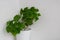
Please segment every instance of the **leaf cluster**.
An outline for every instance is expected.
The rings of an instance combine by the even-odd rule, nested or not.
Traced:
[[[7,22],[7,24],[6,29],[8,33],[11,32],[15,37],[17,33],[18,35],[22,29],[23,30],[25,27],[24,23],[20,22],[19,19],[21,18],[20,15],[15,15],[13,19],[13,20]]]
[[[41,14],[37,12],[40,11],[34,7],[29,8],[27,7],[25,8],[20,10],[20,14],[23,15],[22,19],[26,26],[32,25],[33,23],[33,21],[37,21],[39,18],[37,17],[41,16]]]
[[[28,8],[29,7],[25,7],[25,8],[20,10],[20,14],[19,15],[15,15],[13,18],[13,20],[7,21],[6,26],[6,30],[9,34],[9,32],[13,34],[15,37],[16,35],[16,34],[20,33],[20,31],[26,28],[26,26],[32,25],[34,20],[35,21],[36,21],[40,18],[38,17],[42,15],[41,14],[37,12],[40,11],[34,7]]]

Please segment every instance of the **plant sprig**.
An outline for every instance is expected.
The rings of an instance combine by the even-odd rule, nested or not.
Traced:
[[[20,10],[20,14],[23,15],[22,18],[22,19],[26,26],[32,25],[33,23],[33,21],[37,21],[39,18],[37,17],[41,16],[41,14],[37,12],[40,11],[34,7],[28,8],[29,7],[25,7],[25,8]]]
[[[7,21],[6,27],[6,31],[9,33],[12,33],[13,36],[15,36],[21,32],[21,31],[25,29],[26,30],[29,26],[30,25],[31,25],[39,19],[39,16],[41,16],[41,14],[37,12],[39,12],[39,9],[34,8],[36,7],[30,7],[32,8],[25,7],[23,10],[21,7],[20,14],[19,15],[15,15],[13,18],[13,20]],[[33,21],[34,21],[34,22],[33,23]]]

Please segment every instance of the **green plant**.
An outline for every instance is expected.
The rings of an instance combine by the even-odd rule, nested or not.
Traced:
[[[13,19],[14,20],[7,21],[6,28],[6,30],[9,34],[9,32],[12,33],[12,34],[15,38],[15,40],[16,40],[16,36],[18,34],[23,30],[25,30],[30,26],[28,25],[32,25],[35,20],[36,22],[39,18],[37,17],[41,16],[40,13],[38,13],[39,10],[34,7],[28,8],[29,7],[25,7],[25,8],[20,10],[20,14],[19,15],[15,15]]]
[[[7,22],[7,24],[6,29],[9,34],[9,32],[12,33],[13,36],[16,37],[16,35],[20,33],[20,31],[24,29],[25,27],[25,25],[21,22],[19,22],[20,17],[21,19],[20,15],[15,15],[17,16],[14,16],[13,20]],[[16,38],[14,39],[16,40]]]
[[[30,26],[28,25],[31,25],[39,19],[39,16],[41,16],[41,14],[37,12],[39,12],[39,9],[34,8],[36,7],[30,7],[32,8],[25,7],[25,8],[20,10],[20,14],[22,15],[22,20],[23,22],[26,26],[25,30],[26,29]]]

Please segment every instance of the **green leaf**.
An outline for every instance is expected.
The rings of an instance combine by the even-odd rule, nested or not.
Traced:
[[[36,21],[40,18],[36,17],[35,20]]]
[[[22,8],[21,7],[20,14],[24,14],[22,13],[24,12]]]
[[[38,12],[39,10],[34,7],[32,7],[29,9],[33,12]]]
[[[25,7],[24,9],[24,13],[25,12],[29,10],[28,7]]]
[[[18,21],[21,17],[20,15],[15,15],[14,17],[14,21]]]
[[[41,16],[40,12],[39,14],[38,12],[38,16]]]
[[[6,27],[7,32],[9,33],[10,32],[10,28],[8,27]]]

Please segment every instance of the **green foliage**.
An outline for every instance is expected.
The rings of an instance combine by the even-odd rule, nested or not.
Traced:
[[[15,15],[14,17],[14,21],[18,21],[21,17],[20,15]]]
[[[20,14],[23,15],[22,19],[24,22],[26,26],[32,25],[33,23],[33,21],[37,21],[39,18],[37,17],[41,16],[41,14],[37,12],[40,11],[34,7],[29,8],[27,7],[25,8],[20,10]]]
[[[15,37],[16,35],[16,34],[20,33],[20,31],[26,26],[24,24],[20,22],[16,22],[12,20],[13,21],[8,21],[7,23],[7,27],[6,28],[7,32],[11,32]]]
[[[29,7],[25,7],[25,8],[20,10],[20,14],[19,15],[15,15],[13,18],[13,20],[7,21],[6,28],[6,30],[9,34],[9,32],[13,34],[15,36],[21,32],[19,31],[21,31],[26,28],[26,26],[32,25],[34,20],[35,21],[36,21],[40,18],[38,17],[42,15],[41,14],[37,12],[40,11],[34,7],[28,8]]]

